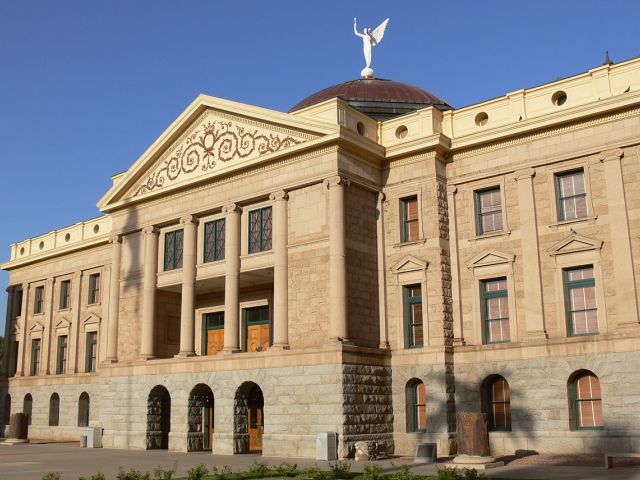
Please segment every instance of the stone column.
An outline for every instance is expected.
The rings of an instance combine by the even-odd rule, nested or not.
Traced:
[[[183,253],[181,311],[180,350],[178,356],[186,357],[195,355],[195,339],[194,335],[195,327],[195,294],[196,272],[197,250],[197,231],[198,219],[190,214],[181,218],[180,222],[183,226]]]
[[[42,345],[40,363],[40,374],[49,375],[50,373],[51,347],[52,326],[53,320],[54,296],[55,279],[47,279],[45,286],[45,292],[44,296],[45,300],[44,309],[44,328],[42,336]]]
[[[120,290],[121,259],[122,255],[122,235],[113,235],[108,239],[111,246],[111,268],[109,292],[108,315],[107,359],[105,360],[112,363],[118,362],[118,330],[119,312]]]
[[[336,341],[348,341],[347,294],[346,242],[345,227],[345,185],[349,181],[339,176],[335,176],[325,180],[324,183],[329,190],[329,201],[330,245],[329,250],[330,290],[329,294],[330,308],[330,322],[329,339]]]
[[[288,332],[288,210],[287,206],[288,194],[284,191],[279,191],[271,194],[269,198],[274,202],[273,207],[273,239],[274,261],[274,321],[273,348],[289,349]]]
[[[380,333],[379,347],[386,350],[390,347],[388,339],[387,301],[386,276],[385,236],[384,223],[384,214],[385,194],[379,191],[377,201],[377,252],[378,274],[379,329]]]
[[[16,372],[16,376],[24,376],[25,363],[25,359],[27,331],[28,310],[29,302],[29,284],[25,282],[22,286],[23,295],[21,309],[21,324],[20,328],[21,338],[19,338],[18,352],[17,353],[18,356]]]
[[[451,275],[452,309],[454,340],[453,340],[454,346],[461,346],[465,344],[463,329],[462,304],[460,293],[460,272],[459,251],[457,225],[456,198],[457,188],[455,185],[448,185],[447,191],[449,214],[450,261]]]
[[[222,209],[225,216],[225,294],[224,345],[223,352],[227,353],[231,353],[240,351],[239,344],[239,285],[241,244],[240,221],[240,214],[241,210],[237,204],[229,204]]]
[[[539,247],[538,238],[537,219],[533,186],[533,179],[536,171],[530,168],[515,173],[515,177],[518,187],[518,191],[521,237],[523,276],[525,280],[524,287],[524,300],[521,304],[525,309],[526,332],[526,340],[534,340],[548,338],[545,328],[544,318]],[[515,296],[515,291],[509,293]]]
[[[71,331],[68,340],[67,369],[67,373],[78,373],[79,361],[80,327],[80,315],[82,303],[82,288],[83,271],[73,273],[71,290],[72,308]]]
[[[617,316],[616,314],[616,325],[637,326],[639,321],[632,253],[627,209],[621,163],[624,153],[622,149],[613,149],[601,153],[600,160],[603,164],[607,196],[607,200],[611,239],[613,260]]]
[[[158,255],[158,243],[159,231],[156,227],[148,226],[143,229],[145,249],[144,258],[143,293],[142,320],[142,332],[140,356],[144,359],[149,359],[154,358],[154,332],[157,277]]]

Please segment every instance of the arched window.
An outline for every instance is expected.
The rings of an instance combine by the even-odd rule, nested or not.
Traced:
[[[571,411],[572,426],[576,429],[597,429],[602,428],[604,424],[603,420],[601,390],[599,379],[596,375],[589,371],[581,371],[576,374],[570,379]]]
[[[11,395],[7,393],[5,397],[4,410],[4,423],[7,427],[10,423],[11,409]]]
[[[407,425],[407,432],[425,432],[427,427],[426,402],[426,389],[424,383],[416,378],[408,382],[406,388],[406,403]]]
[[[49,426],[59,426],[59,417],[60,399],[58,393],[53,393],[50,398],[49,413]]]
[[[82,392],[79,398],[78,413],[78,427],[85,427],[89,425],[90,411],[90,397],[86,392]]]
[[[484,383],[483,390],[483,411],[487,413],[489,430],[494,431],[511,431],[511,425],[510,389],[507,381],[502,376],[494,375],[487,378]]]
[[[33,400],[31,394],[26,394],[24,398],[23,405],[23,412],[27,417],[28,425],[31,425],[32,421],[32,406]]]

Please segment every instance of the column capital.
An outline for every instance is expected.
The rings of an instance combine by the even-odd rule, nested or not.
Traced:
[[[381,191],[379,191],[377,197],[377,202],[380,204],[384,204],[385,201],[387,197],[385,193]]]
[[[529,168],[521,170],[515,172],[514,176],[514,180],[519,181],[530,179],[534,177],[536,172],[533,168]]]
[[[624,151],[619,148],[615,148],[617,149],[612,149],[601,152],[599,156],[599,161],[604,163],[609,161],[616,160],[620,160],[624,155]]]
[[[273,201],[284,201],[288,200],[288,193],[284,190],[280,190],[275,192],[274,192],[269,195],[269,199]]]
[[[82,277],[83,274],[82,271],[77,271],[73,273],[72,277],[74,280],[79,278]]]
[[[144,234],[145,235],[158,235],[160,231],[157,227],[150,225],[152,226],[147,226],[142,229],[142,231]]]
[[[455,195],[457,193],[458,189],[459,188],[455,185],[448,185],[447,188],[447,194],[451,195]]]
[[[232,204],[225,205],[222,209],[222,213],[226,214],[233,213],[239,213],[241,212],[241,208],[238,204],[234,203],[230,203]]]
[[[331,188],[340,185],[344,186],[348,186],[350,184],[350,180],[349,179],[339,175],[335,175],[324,179],[323,184],[326,188]]]
[[[189,224],[191,224],[198,225],[199,221],[199,219],[193,215],[186,215],[180,218],[180,224],[184,225]]]
[[[45,283],[48,287],[54,284],[55,282],[55,278],[48,278]]]
[[[122,241],[122,235],[120,234],[114,234],[110,235],[108,240],[109,244],[121,243]]]

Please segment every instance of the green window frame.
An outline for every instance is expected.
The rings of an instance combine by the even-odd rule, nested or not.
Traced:
[[[249,212],[248,245],[248,250],[250,254],[265,251],[271,250],[272,246],[272,206],[267,206]]]
[[[207,332],[210,330],[215,330],[224,329],[224,311],[220,311],[218,312],[212,312],[206,313],[202,315],[203,335],[203,355],[208,355],[208,351]]]
[[[22,310],[23,294],[23,290],[19,289],[16,293],[17,298],[16,302],[17,306],[17,311],[16,316],[20,317],[21,315],[22,317]]]
[[[165,233],[164,240],[164,258],[163,265],[164,271],[168,271],[182,268],[183,264],[183,240],[184,234],[182,229],[180,229]]]
[[[58,336],[57,351],[56,374],[62,374],[66,373],[67,352],[68,344],[68,337],[65,335]]]
[[[101,278],[99,273],[94,273],[89,276],[88,300],[88,304],[91,305],[98,304],[100,300],[100,282]]]
[[[44,299],[44,286],[39,286],[35,288],[34,297],[34,303],[33,314],[39,314],[43,313]]]
[[[503,231],[502,203],[501,190],[499,186],[480,190],[475,192],[476,224],[476,230],[478,236]]]
[[[408,423],[408,431],[416,433],[421,433],[426,432],[427,426],[426,397],[426,388],[424,382],[417,380],[410,384],[407,390],[408,399],[407,412],[410,417]]]
[[[419,239],[419,217],[418,198],[417,194],[409,197],[403,198],[400,201],[401,225],[401,242],[405,243],[406,242],[414,241]]]
[[[598,377],[590,371],[585,371],[576,375],[571,384],[572,406],[573,410],[574,426],[576,430],[602,430],[604,426],[602,407],[602,399],[600,383]],[[584,420],[589,418],[591,416],[591,420],[588,425]]]
[[[488,426],[490,431],[511,431],[511,417],[510,394],[510,388],[508,382],[502,376],[496,376],[487,383],[487,406]]]
[[[593,265],[582,266],[564,269],[563,273],[567,330],[569,336],[586,336],[599,334],[594,271]]]
[[[59,426],[59,417],[60,403],[60,399],[58,394],[54,392],[50,397],[49,414],[49,426]]]
[[[38,375],[40,367],[40,359],[41,343],[41,339],[33,339],[31,346],[31,369],[30,373],[32,377]]]
[[[423,321],[422,294],[422,288],[419,283],[414,285],[408,285],[403,287],[404,297],[404,312],[407,348],[420,348],[424,346]]]
[[[87,332],[86,337],[86,353],[85,368],[85,372],[88,373],[96,372],[97,362],[97,332]]]
[[[500,278],[489,279],[481,281],[481,290],[483,330],[483,344],[505,343],[510,342],[509,307],[508,300],[507,277],[498,277]]]
[[[65,280],[60,283],[60,294],[59,309],[64,310],[68,309],[70,305],[70,295],[71,285],[69,280]]]
[[[246,352],[248,348],[248,327],[253,325],[270,324],[270,310],[268,305],[263,305],[265,306],[251,307],[243,309],[244,325],[244,351]]]
[[[204,243],[203,262],[206,263],[225,259],[225,219],[223,218],[204,223]]]
[[[585,182],[584,169],[581,168],[565,172],[554,174],[555,181],[557,214],[559,221],[577,220],[588,216],[587,196]]]
[[[13,341],[12,359],[11,370],[10,369],[11,376],[15,376],[17,372],[18,356],[19,349],[20,343],[18,340]]]

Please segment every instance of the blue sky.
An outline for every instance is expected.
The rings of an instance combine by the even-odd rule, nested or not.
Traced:
[[[518,2],[494,1],[256,1],[77,0],[61,1],[0,0],[0,202],[3,206],[0,223],[0,262],[8,259],[10,243],[99,215],[95,203],[109,187],[111,174],[126,170],[200,92],[284,111],[305,96],[327,86],[357,77],[363,65],[361,41],[352,34],[353,16],[359,17],[359,27],[376,25],[388,16],[391,20],[383,42],[374,49],[373,64],[377,76],[419,85],[459,107],[588,70],[600,64],[607,49],[615,62],[640,55],[640,2],[575,0]],[[0,272],[0,327],[3,333],[8,275]]]

